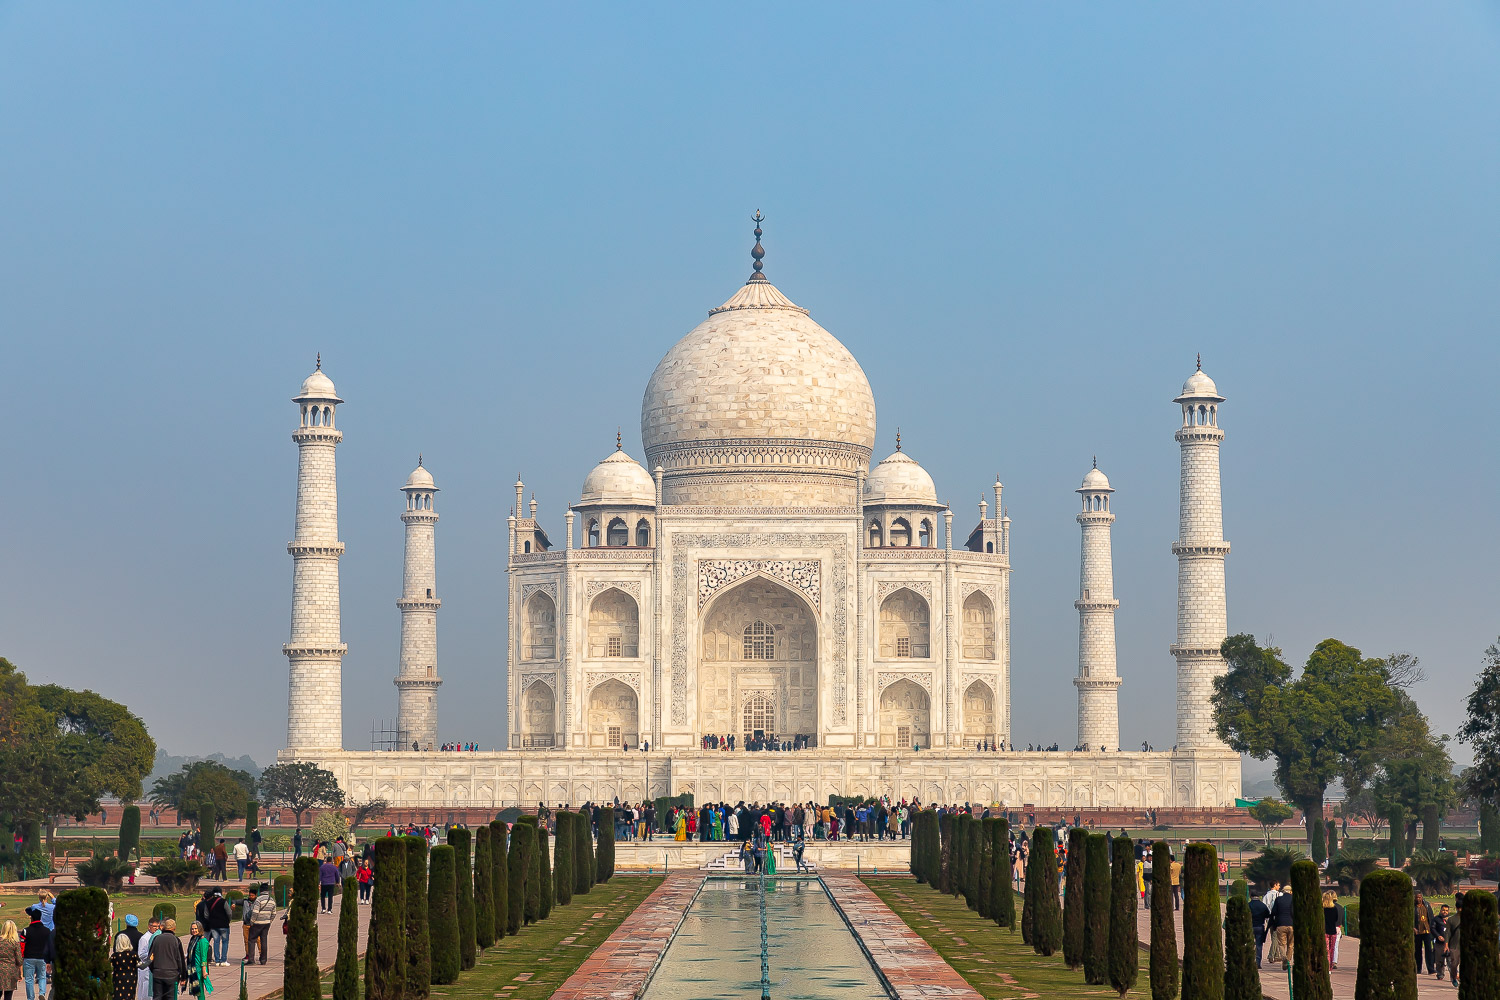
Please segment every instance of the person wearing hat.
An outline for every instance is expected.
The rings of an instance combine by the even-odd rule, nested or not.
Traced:
[[[125,917],[124,928],[121,932],[130,939],[132,950],[137,948],[142,935],[140,930],[138,917],[134,914],[129,914]]]

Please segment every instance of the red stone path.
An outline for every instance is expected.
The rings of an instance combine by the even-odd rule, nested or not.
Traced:
[[[630,1000],[640,995],[686,912],[703,879],[699,873],[669,875],[553,995],[553,1000]]]
[[[892,911],[854,874],[824,872],[823,882],[900,1000],[914,1000],[918,998],[959,998],[963,1000],[979,1000],[980,995],[914,931]]]

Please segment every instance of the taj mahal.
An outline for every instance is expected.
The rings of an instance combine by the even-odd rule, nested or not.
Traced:
[[[1011,530],[998,477],[974,524],[956,525],[932,478],[902,445],[876,462],[876,407],[871,385],[851,352],[765,277],[758,215],[750,279],[666,352],[646,386],[640,414],[643,462],[617,447],[587,473],[554,538],[518,478],[510,514],[505,691],[509,745],[500,751],[455,753],[439,750],[436,555],[439,487],[420,462],[402,486],[405,541],[395,739],[390,749],[352,750],[343,747],[336,449],[342,438],[335,385],[319,364],[295,398],[299,455],[291,635],[284,649],[291,672],[286,760],[310,760],[333,771],[352,803],[380,798],[401,807],[480,807],[643,798],[690,792],[700,801],[825,801],[833,793],[1050,807],[1215,807],[1233,804],[1240,790],[1240,759],[1215,737],[1209,700],[1227,627],[1219,463],[1221,394],[1200,366],[1180,388],[1175,436],[1181,452],[1178,625],[1170,650],[1177,663],[1177,730],[1171,751],[1126,751],[1120,746],[1109,479],[1095,466],[1077,489],[1080,554],[1077,749],[1030,753],[1012,746]]]

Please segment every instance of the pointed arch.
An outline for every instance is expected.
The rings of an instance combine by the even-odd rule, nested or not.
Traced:
[[[893,592],[881,603],[879,617],[878,655],[882,658],[930,658],[930,611],[927,601],[913,590],[904,587]]]
[[[593,657],[619,657],[634,658],[638,656],[639,614],[637,603],[632,597],[616,587],[610,587],[595,597],[590,606],[588,622],[588,656]]]
[[[789,737],[818,735],[818,615],[803,593],[758,572],[716,594],[701,618],[697,683],[698,735],[744,733],[744,706],[750,698],[761,697],[772,724],[766,731]],[[756,718],[767,719],[764,711]]]
[[[930,746],[930,698],[926,690],[912,680],[903,677],[888,686],[880,693],[878,728],[880,746],[900,750],[910,750],[915,746],[926,747]]]
[[[636,692],[621,680],[611,678],[595,686],[589,694],[588,709],[589,745],[596,747],[617,748],[635,746],[639,740],[639,704]]]
[[[557,655],[556,641],[557,629],[555,604],[550,595],[538,589],[526,600],[523,612],[522,658],[526,660],[555,660]]]
[[[962,657],[967,660],[996,660],[996,626],[994,604],[983,590],[976,590],[963,601]]]
[[[541,679],[536,679],[525,688],[522,694],[523,711],[522,716],[522,747],[547,748],[555,745],[556,731],[556,700],[550,685]]]
[[[965,688],[962,705],[962,721],[963,745],[967,748],[976,746],[981,742],[993,742],[995,738],[995,693],[989,684],[982,680],[974,680]]]
[[[909,521],[901,516],[892,521],[889,535],[890,539],[890,545],[894,547],[909,547],[912,542],[912,529]]]

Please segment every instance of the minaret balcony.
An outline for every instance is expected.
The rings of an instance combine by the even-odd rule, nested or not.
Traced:
[[[295,644],[289,643],[283,645],[283,654],[289,657],[309,657],[318,656],[329,657],[342,656],[347,653],[347,644]]]
[[[1171,550],[1174,555],[1183,556],[1227,556],[1230,551],[1230,545],[1227,541],[1211,542],[1201,542],[1189,544],[1176,540],[1172,545]]]
[[[340,541],[327,542],[299,541],[294,540],[287,544],[287,550],[294,557],[311,555],[315,556],[334,557],[341,556],[345,550],[345,545]]]
[[[1080,689],[1104,689],[1117,688],[1122,685],[1122,678],[1117,677],[1093,678],[1075,677],[1072,682]]]
[[[1105,610],[1112,611],[1117,609],[1120,605],[1119,600],[1102,600],[1080,599],[1075,601],[1075,608],[1081,611],[1098,611]]]
[[[401,598],[396,602],[396,606],[403,611],[411,610],[416,611],[436,611],[440,609],[442,603],[440,599],[432,598]]]
[[[1196,425],[1190,426],[1184,426],[1178,429],[1173,437],[1180,443],[1208,443],[1217,444],[1221,443],[1225,435],[1221,428],[1210,425]]]
[[[300,445],[306,443],[319,443],[338,444],[342,439],[342,432],[336,428],[323,426],[316,427],[301,427],[294,431],[292,437],[293,441]]]
[[[1173,656],[1200,657],[1204,658],[1213,657],[1222,657],[1220,645],[1206,646],[1184,645],[1174,644],[1169,647],[1169,653]]]

